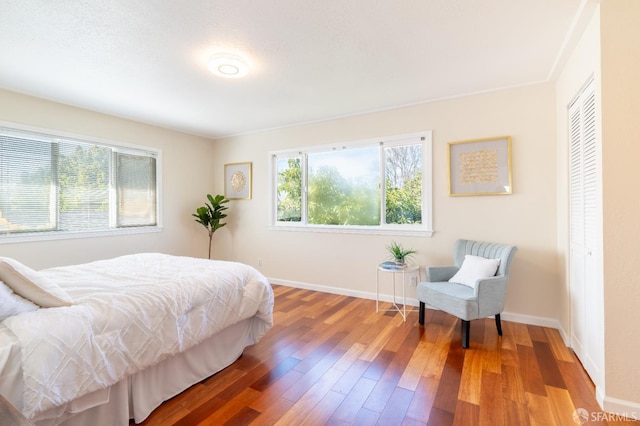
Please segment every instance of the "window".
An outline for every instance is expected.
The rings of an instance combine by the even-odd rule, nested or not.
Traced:
[[[431,235],[431,131],[419,134],[403,135],[382,139],[346,143],[339,146],[317,147],[272,153],[273,189],[273,222],[274,227],[363,232],[391,232],[413,234],[421,232]]]
[[[0,241],[11,241],[18,236],[45,236],[121,230],[125,228],[158,228],[157,178],[157,158],[160,152],[106,144],[64,136],[59,136],[14,128],[0,127]]]

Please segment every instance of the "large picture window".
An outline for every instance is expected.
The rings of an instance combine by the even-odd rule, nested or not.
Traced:
[[[372,231],[409,233],[422,232],[431,233],[431,131],[418,134],[404,135],[374,140],[345,143],[338,146],[314,147],[272,153],[273,189],[273,225],[277,227],[348,231]]]
[[[11,241],[17,237],[87,233],[99,231],[115,231],[127,228],[158,228],[157,173],[158,152],[41,133],[34,131],[4,127],[0,127],[0,242]]]

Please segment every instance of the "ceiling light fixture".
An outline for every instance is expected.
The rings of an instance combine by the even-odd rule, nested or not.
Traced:
[[[236,55],[225,53],[218,53],[211,56],[208,63],[209,70],[215,75],[226,78],[239,78],[245,76],[248,72],[248,65],[244,59]]]

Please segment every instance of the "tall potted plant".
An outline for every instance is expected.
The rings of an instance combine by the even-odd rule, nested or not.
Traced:
[[[228,216],[224,212],[228,207],[223,205],[230,201],[222,195],[217,195],[214,197],[207,193],[207,198],[210,203],[205,203],[205,206],[198,207],[196,211],[192,216],[196,217],[195,221],[203,225],[207,229],[209,237],[208,258],[211,259],[211,254],[212,238],[215,231],[220,228],[226,225],[226,222],[222,224],[221,220]]]

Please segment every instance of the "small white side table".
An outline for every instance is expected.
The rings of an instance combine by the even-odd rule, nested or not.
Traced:
[[[391,268],[385,267],[381,264],[377,266],[376,289],[376,312],[380,312],[379,305],[379,297],[380,275],[381,272],[392,274],[393,286],[393,292],[392,309],[386,310],[397,310],[400,314],[405,322],[407,316],[405,287],[406,283],[406,278],[416,276],[418,281],[420,280],[420,273],[418,265],[407,265],[402,268]],[[400,276],[402,280],[402,309],[396,301],[396,276]],[[413,308],[408,311],[411,312]]]

